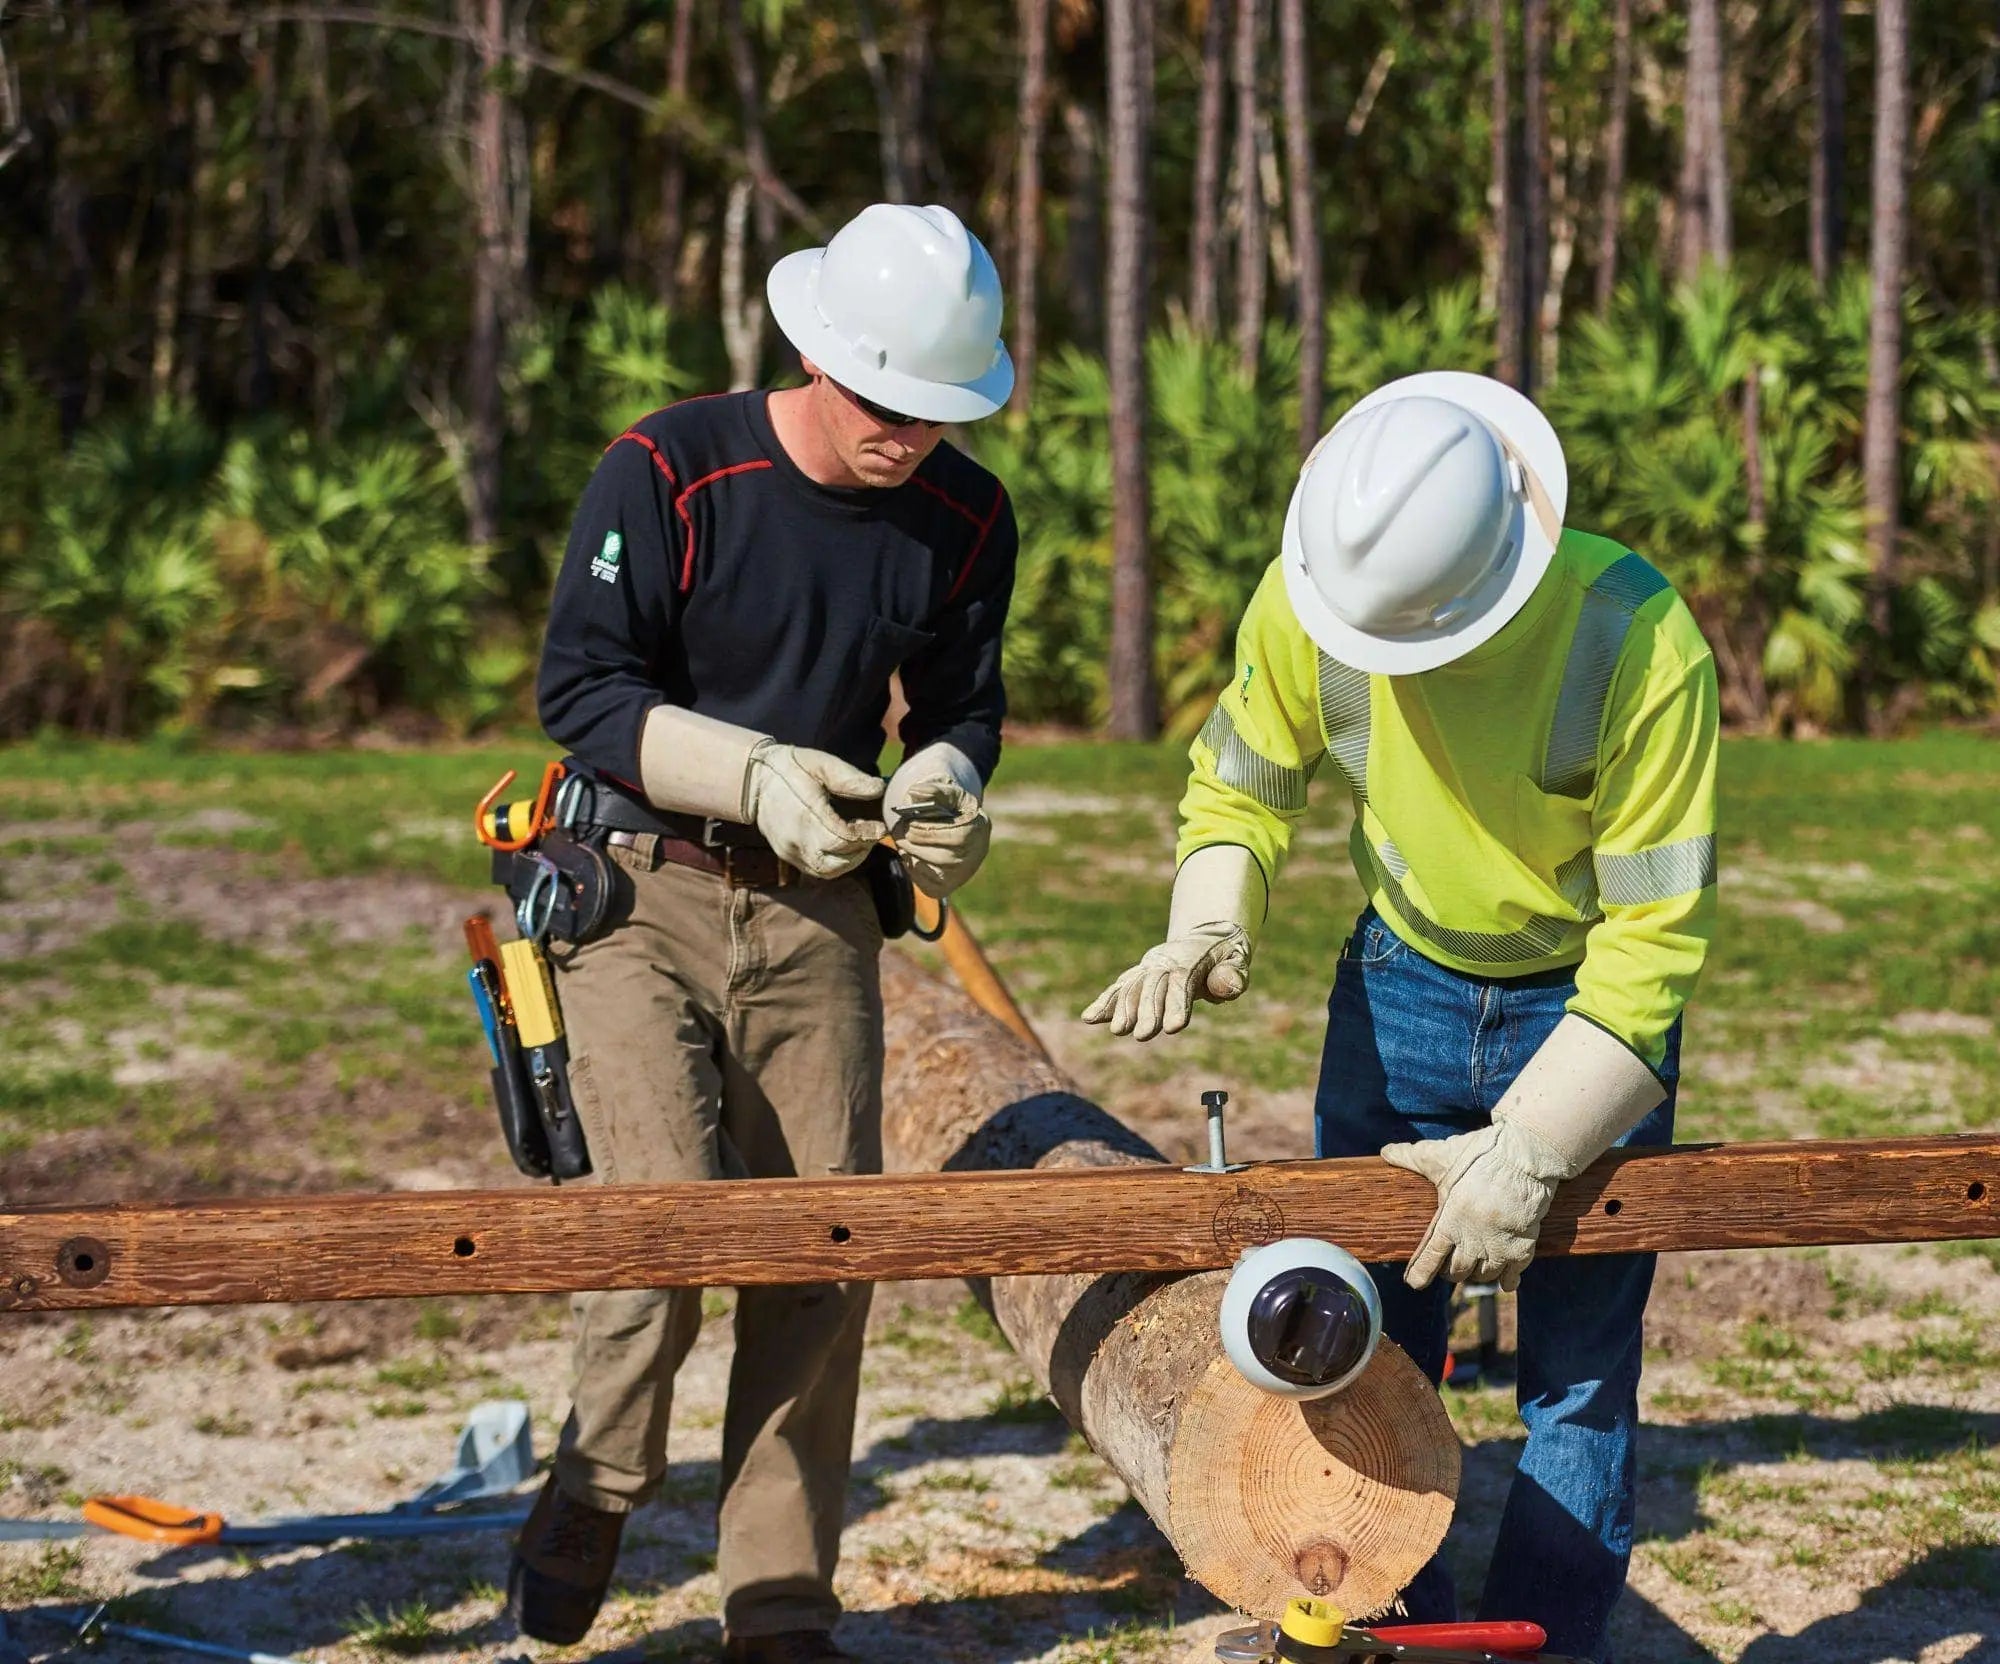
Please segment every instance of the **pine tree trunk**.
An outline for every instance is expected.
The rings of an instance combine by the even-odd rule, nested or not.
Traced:
[[[246,303],[249,357],[246,406],[253,414],[268,411],[273,399],[273,374],[270,332],[273,305],[272,266],[276,250],[281,174],[278,126],[278,81],[276,24],[267,30],[251,30],[252,75],[256,94],[255,139],[258,178],[256,224],[252,274]]]
[[[766,318],[762,283],[751,278],[749,267],[762,266],[776,238],[776,210],[768,190],[760,188],[739,191],[740,180],[730,189],[725,214],[725,244],[723,254],[724,320],[734,391],[756,385],[761,370]],[[741,0],[724,0],[722,14],[730,61],[741,110],[745,156],[754,182],[760,187],[772,175],[762,118],[762,94],[758,71],[742,15]]]
[[[1706,91],[1701,103],[1707,127],[1703,150],[1706,229],[1708,253],[1718,266],[1727,266],[1733,258],[1733,229],[1727,135],[1727,54],[1725,48],[1726,19],[1719,0],[1698,0],[1710,12],[1710,23],[1704,34]]]
[[[666,135],[662,177],[660,250],[656,275],[656,292],[661,305],[671,311],[678,301],[682,256],[685,234],[686,157],[676,129],[670,127]],[[669,53],[667,92],[676,106],[684,106],[689,92],[695,0],[676,0]]]
[[[1508,44],[1507,0],[1487,0],[1490,70],[1490,174],[1488,196],[1493,222],[1493,256],[1497,267],[1492,296],[1496,320],[1496,376],[1514,386],[1521,384],[1523,359],[1520,256],[1521,241],[1514,175],[1514,138]]]
[[[1869,620],[1873,636],[1863,696],[1870,698],[1869,721],[1878,728],[1886,725],[1886,663],[1897,580],[1900,496],[1901,302],[1906,263],[1909,109],[1907,0],[1876,0],[1875,128],[1872,167],[1871,288],[1868,376],[1863,443],[1864,488],[1875,566],[1870,587]]]
[[[942,181],[936,177],[938,154],[929,116],[936,16],[931,0],[905,0],[907,16],[895,83],[898,127],[902,150],[901,174],[905,191],[928,200],[943,194]]]
[[[1106,285],[1113,529],[1112,611],[1109,671],[1109,731],[1114,738],[1151,739],[1158,731],[1157,694],[1152,660],[1153,606],[1150,566],[1150,504],[1145,429],[1149,397],[1145,340],[1148,318],[1149,136],[1153,71],[1152,0],[1107,0],[1107,43],[1109,180],[1107,214],[1109,238]]]
[[[1838,268],[1843,237],[1844,157],[1844,51],[1841,33],[1841,0],[1814,0],[1815,45],[1813,81],[1815,125],[1810,174],[1810,260],[1816,283],[1825,291]]]
[[[1038,279],[1041,251],[1042,161],[1048,85],[1049,0],[1017,0],[1022,49],[1022,69],[1018,96],[1014,227],[1013,320],[1008,333],[1017,376],[1011,402],[1017,413],[1030,408],[1038,355]]]
[[[1095,106],[1066,96],[1061,107],[1066,185],[1062,215],[1068,229],[1063,258],[1064,276],[1063,293],[1068,303],[1069,336],[1085,352],[1101,352],[1104,344],[1104,302],[1106,290],[1104,143],[1103,124]]]
[[[1303,0],[1279,0],[1290,223],[1296,275],[1296,299],[1300,338],[1299,389],[1299,447],[1303,457],[1321,435],[1325,362],[1325,312],[1316,201],[1309,88],[1310,69]]]
[[[1521,344],[1519,389],[1530,396],[1535,392],[1540,354],[1540,329],[1544,287],[1548,279],[1550,173],[1548,79],[1550,23],[1547,0],[1522,0],[1523,46],[1523,161],[1521,282],[1520,286]]]
[[[1724,111],[1724,75],[1720,0],[1691,0],[1683,106],[1684,141],[1679,181],[1678,263],[1682,279],[1694,279],[1704,259],[1727,265],[1732,243]]]
[[[858,46],[876,105],[884,200],[898,204],[909,200],[908,184],[905,177],[900,111],[880,43],[871,0],[855,0]]]
[[[1219,195],[1228,70],[1230,0],[1209,0],[1203,30],[1190,248],[1188,314],[1191,327],[1204,338],[1214,335],[1218,319],[1219,261]]]
[[[1236,319],[1234,334],[1239,370],[1248,379],[1254,379],[1258,370],[1265,301],[1266,247],[1257,134],[1259,116],[1258,50],[1262,0],[1237,0],[1232,76],[1235,96],[1235,179],[1237,188]]]
[[[1613,19],[1613,57],[1611,89],[1605,127],[1603,185],[1598,218],[1598,245],[1594,295],[1595,308],[1600,317],[1608,314],[1616,288],[1619,238],[1623,212],[1633,55],[1632,38],[1633,0],[1615,0]]]
[[[502,292],[505,271],[507,210],[505,173],[506,99],[502,75],[506,41],[505,0],[483,0],[480,39],[481,90],[474,144],[476,239],[468,377],[470,499],[472,507],[467,535],[473,544],[492,544],[498,537],[502,472]]]

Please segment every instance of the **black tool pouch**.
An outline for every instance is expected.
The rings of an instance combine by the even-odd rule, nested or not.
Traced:
[[[592,1170],[585,1136],[572,1093],[566,1041],[560,1038],[548,1045],[528,1050],[525,1057],[527,1078],[549,1156],[549,1173],[557,1182],[587,1176]]]
[[[524,929],[546,917],[539,935],[571,945],[593,941],[609,927],[618,890],[616,871],[596,838],[579,838],[557,827],[543,834],[528,850],[516,851],[493,850],[492,880],[506,889]]]
[[[490,1080],[504,1137],[515,1166],[522,1174],[535,1178],[550,1178],[552,1171],[550,1143],[526,1076],[526,1060],[515,1046],[510,1057],[490,1072]]]
[[[914,886],[899,854],[885,843],[872,847],[859,870],[859,875],[868,886],[885,941],[894,940],[910,933],[915,921]]]

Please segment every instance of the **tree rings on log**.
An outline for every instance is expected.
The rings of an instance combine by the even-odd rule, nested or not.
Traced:
[[[1439,1396],[1401,1349],[1385,1339],[1365,1373],[1345,1393],[1303,1403],[1254,1390],[1224,1358],[1212,1362],[1179,1410],[1171,1460],[1172,1486],[1165,1528],[1193,1573],[1222,1600],[1247,1612],[1273,1617],[1294,1597],[1327,1598],[1359,1618],[1383,1613],[1441,1544],[1452,1516],[1460,1478],[1460,1445]]]

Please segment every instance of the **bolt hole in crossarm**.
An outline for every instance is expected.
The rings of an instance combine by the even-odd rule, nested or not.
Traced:
[[[1987,1194],[1987,1187],[1983,1182],[1975,1181],[1967,1185],[1966,1196],[1969,1201],[1976,1202],[1983,1200]]]
[[[465,1258],[472,1257],[476,1252],[476,1245],[473,1239],[467,1236],[459,1236],[453,1241],[452,1252],[456,1257]]]
[[[1617,1215],[1622,1211],[1623,1201],[1615,1197],[1604,1202],[1604,1211],[1606,1215]]]
[[[844,1244],[850,1241],[852,1234],[850,1228],[844,1225],[836,1224],[830,1230],[829,1235],[831,1241],[837,1244]]]

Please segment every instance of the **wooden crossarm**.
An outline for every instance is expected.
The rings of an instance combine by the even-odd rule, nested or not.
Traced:
[[[1423,1179],[1371,1158],[1267,1163],[1221,1177],[1161,1166],[395,1194],[338,1194],[0,1211],[0,1309],[33,1310],[567,1291],[621,1287],[770,1284],[1114,1271],[1188,1271],[1229,1265],[1245,1247],[1286,1235],[1324,1236],[1370,1261],[1406,1258],[1431,1215],[1434,1192]],[[2000,1237],[2000,1134],[1950,1137],[1692,1146],[1609,1155],[1559,1193],[1540,1242],[1545,1255]]]

